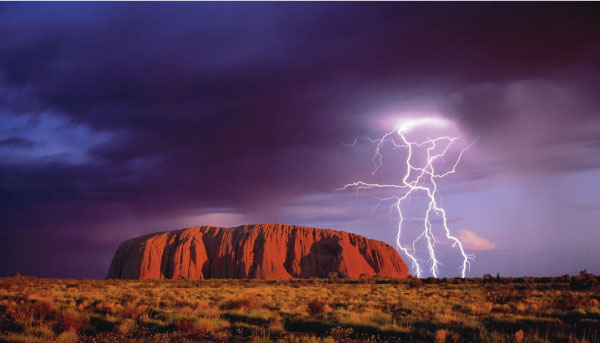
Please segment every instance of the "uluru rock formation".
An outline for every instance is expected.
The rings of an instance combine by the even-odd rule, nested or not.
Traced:
[[[125,241],[118,247],[111,264],[107,278],[122,279],[184,279],[239,278],[280,279],[318,277],[326,276],[332,272],[336,272],[340,275],[356,278],[363,274],[400,278],[408,276],[408,268],[395,249],[387,244],[355,234],[339,231],[278,224],[259,224],[228,228],[203,226],[147,235]]]

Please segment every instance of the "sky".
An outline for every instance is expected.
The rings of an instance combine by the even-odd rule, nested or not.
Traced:
[[[373,176],[375,145],[363,137],[379,138],[403,118],[444,118],[463,147],[475,140],[452,175],[438,181],[439,199],[448,214],[448,225],[473,257],[467,276],[499,273],[504,276],[575,274],[584,269],[600,274],[600,9],[597,3],[163,3],[4,3],[0,5],[0,276],[20,274],[44,277],[104,278],[119,242],[142,234],[200,225],[232,226],[274,222],[351,231],[395,246],[398,216],[382,198],[390,194],[373,191],[339,191],[340,187],[355,181],[398,182],[402,179],[402,157],[407,152],[385,145],[381,169]],[[440,243],[441,276],[458,276],[456,250]],[[418,232],[424,198],[416,196],[407,206],[406,234]],[[436,133],[425,130],[416,139],[430,138]]]

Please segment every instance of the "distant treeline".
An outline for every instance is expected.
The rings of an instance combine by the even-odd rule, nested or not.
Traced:
[[[464,284],[523,284],[523,289],[532,288],[537,284],[536,288],[547,289],[549,288],[560,289],[568,288],[576,290],[586,290],[600,286],[600,275],[595,275],[586,271],[588,270],[583,270],[577,275],[566,275],[551,277],[535,277],[531,276],[511,277],[503,277],[498,274],[495,277],[490,274],[486,274],[481,277],[476,277],[462,278],[458,277],[450,278],[445,277],[441,278],[427,277],[429,278],[418,278],[409,275],[408,278],[401,279],[378,276],[371,276],[367,274],[361,274],[359,278],[352,278],[336,273],[329,273],[326,278],[315,278],[280,280],[242,279],[213,279],[213,281],[223,280],[229,282],[238,282],[244,285],[256,283],[289,283],[300,286],[305,284],[324,283],[332,283],[355,284],[364,283],[387,284],[407,284],[412,287],[418,287],[423,285]],[[155,283],[178,281],[176,280],[146,280],[146,282]],[[38,279],[34,276],[22,276],[18,273],[16,278],[33,279]],[[193,283],[198,282],[200,283],[205,280],[186,280]],[[115,280],[105,280],[108,284]],[[549,285],[544,288],[543,284]]]
[[[600,286],[600,275],[595,275],[586,271],[588,270],[583,270],[577,275],[572,276],[567,274],[561,276],[551,277],[529,277],[525,276],[519,277],[502,277],[498,274],[494,276],[487,274],[480,278],[435,278],[431,277],[422,279],[412,278],[408,278],[408,283],[413,285],[424,284],[525,284],[550,284],[555,286],[552,288],[561,288],[565,286],[575,289],[586,290],[595,287]],[[523,288],[532,288],[526,286]]]
[[[365,274],[361,275],[359,279],[352,279],[336,273],[330,273],[327,279],[320,279],[316,278],[308,279],[300,279],[288,280],[292,282],[306,283],[315,282],[356,283],[363,283],[367,282],[379,284],[407,284],[412,287],[418,287],[423,285],[446,284],[523,284],[522,289],[533,288],[537,284],[536,288],[549,288],[560,289],[569,288],[577,290],[587,290],[596,287],[600,287],[600,275],[595,275],[584,270],[577,275],[566,275],[551,277],[535,277],[531,276],[511,277],[501,277],[498,273],[495,277],[490,274],[486,274],[481,277],[459,278],[461,277],[449,278],[436,278],[432,277],[424,278],[418,278],[411,276],[405,279],[397,279],[377,276],[373,277]],[[265,282],[279,282],[283,280],[272,281]]]

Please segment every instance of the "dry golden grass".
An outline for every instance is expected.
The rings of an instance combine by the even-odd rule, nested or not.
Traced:
[[[362,279],[320,279],[269,281],[253,280],[160,281],[90,280],[63,280],[17,277],[0,279],[0,342],[239,342],[507,342],[600,342],[600,290],[597,277],[584,273],[577,277],[514,279],[489,278],[477,279],[420,280]]]

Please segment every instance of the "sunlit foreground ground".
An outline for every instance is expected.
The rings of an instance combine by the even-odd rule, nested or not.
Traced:
[[[364,279],[359,280],[323,279],[277,281],[243,280],[174,281],[61,280],[20,277],[0,279],[1,342],[308,342],[600,342],[600,296],[599,277],[583,273],[576,277],[501,279],[489,276],[483,279],[418,280]]]

